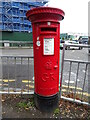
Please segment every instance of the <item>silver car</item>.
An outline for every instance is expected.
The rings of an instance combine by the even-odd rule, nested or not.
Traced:
[[[78,49],[81,50],[82,48],[81,46],[79,47],[79,46],[76,46],[74,47],[75,44],[79,45],[79,41],[78,40],[67,40],[67,41],[65,41],[65,43],[67,46],[66,46],[66,50],[68,50],[68,49]],[[73,46],[70,46],[70,45],[73,45]],[[69,46],[68,45],[69,45]]]

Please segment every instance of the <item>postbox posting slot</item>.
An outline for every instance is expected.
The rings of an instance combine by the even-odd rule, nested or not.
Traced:
[[[48,33],[53,34],[57,34],[57,27],[51,27],[53,26],[48,27],[42,26],[44,27],[40,27],[40,34],[50,34]]]
[[[46,32],[44,31],[51,32],[56,32],[57,29],[56,28],[48,27],[42,27],[41,30],[41,32]]]

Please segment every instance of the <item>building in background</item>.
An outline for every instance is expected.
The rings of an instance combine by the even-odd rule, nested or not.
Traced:
[[[26,12],[31,9],[36,7],[43,6],[47,3],[47,0],[0,0],[0,30],[2,33],[2,38],[0,38],[0,40],[9,41],[32,41],[32,33],[31,33],[32,31],[31,22],[26,19]]]
[[[88,35],[87,33],[73,33],[67,32],[69,33],[61,33],[60,35],[60,39],[65,40],[79,40],[81,38],[85,38],[86,37],[87,39]]]

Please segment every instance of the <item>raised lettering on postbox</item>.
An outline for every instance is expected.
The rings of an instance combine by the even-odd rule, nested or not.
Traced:
[[[43,73],[42,77],[42,81],[47,82],[48,80],[52,81],[56,79],[55,78],[54,73]]]

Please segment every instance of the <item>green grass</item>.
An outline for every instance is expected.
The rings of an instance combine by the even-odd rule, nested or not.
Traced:
[[[57,108],[54,110],[54,114],[55,116],[59,114],[60,112],[59,108]]]
[[[26,108],[27,107],[27,103],[25,102],[20,102],[16,105],[21,108]]]
[[[25,108],[30,108],[35,106],[34,101],[32,98],[30,102],[30,100],[28,101],[24,101],[26,102],[20,101],[18,104],[17,102],[17,107],[27,109]]]

